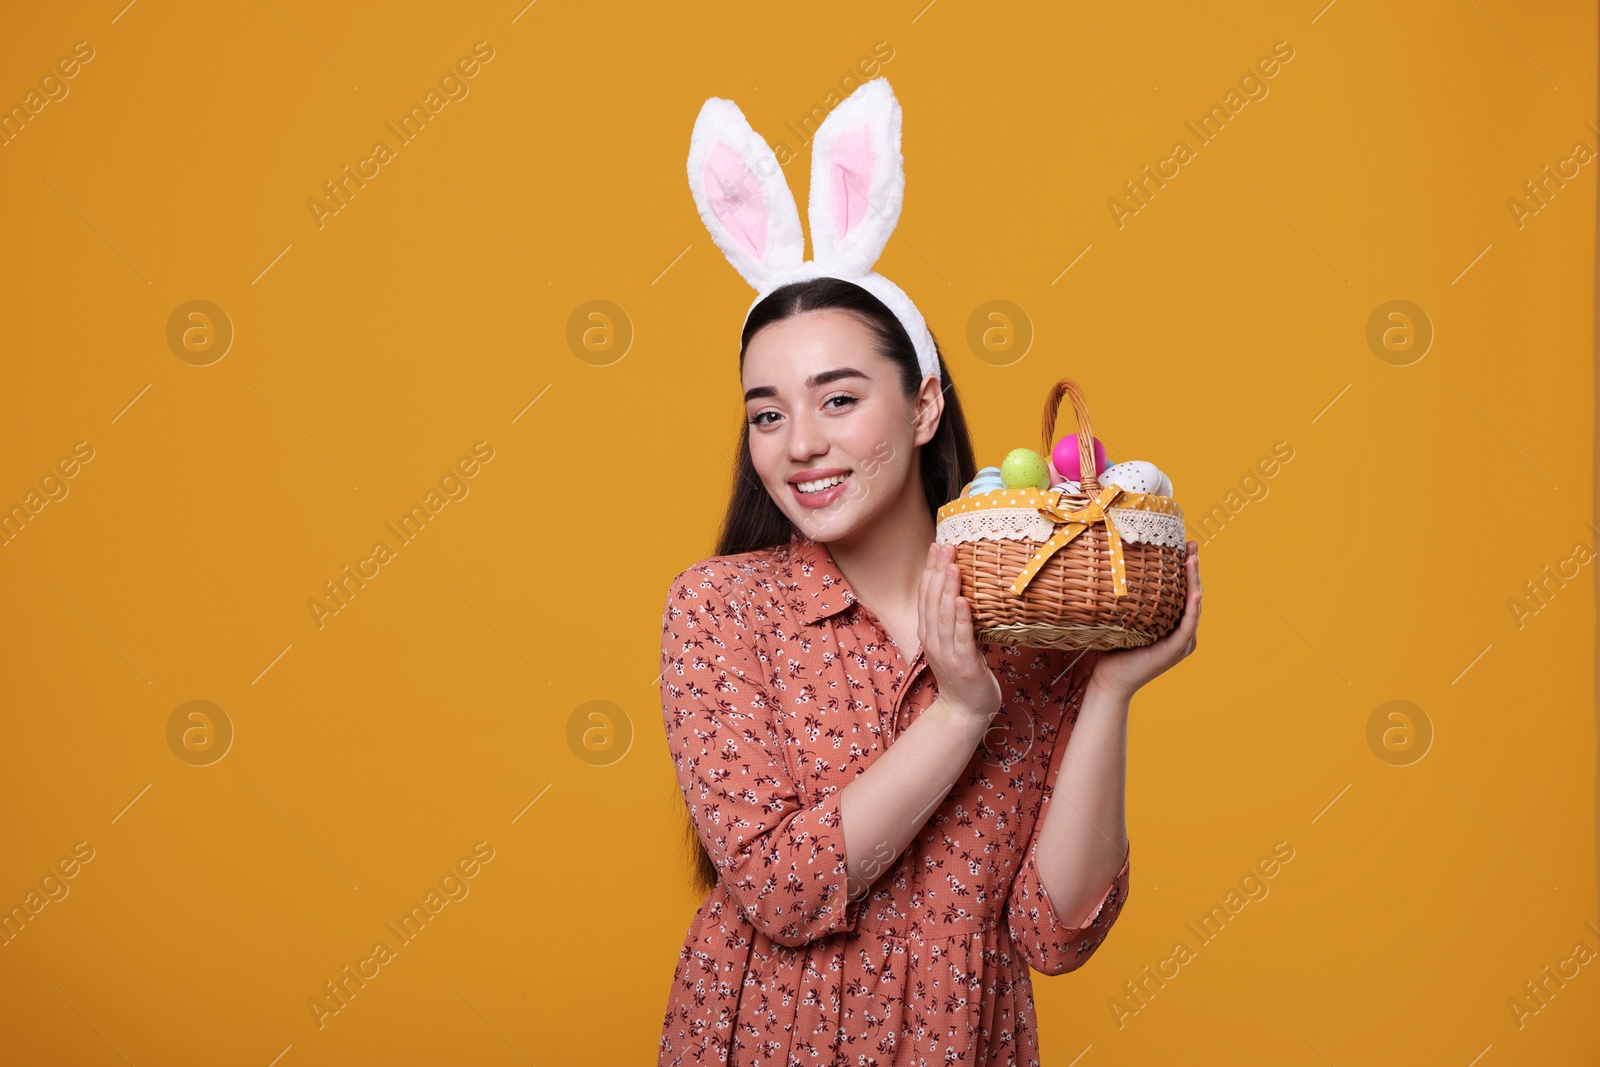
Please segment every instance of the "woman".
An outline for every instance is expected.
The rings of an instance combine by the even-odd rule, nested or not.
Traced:
[[[1078,968],[1103,940],[1127,899],[1129,863],[1124,807],[1127,716],[1132,693],[1193,651],[1201,599],[1196,543],[1188,542],[1188,601],[1179,627],[1147,647],[1098,654],[977,644],[950,548],[934,544],[935,512],[976,473],[966,426],[936,346],[937,374],[927,374],[902,319],[863,286],[823,276],[781,286],[754,305],[743,329],[740,359],[747,418],[717,555],[685,570],[672,583],[664,614],[662,695],[665,728],[693,827],[704,897],[679,956],[660,1044],[660,1064],[1039,1064],[1029,967],[1054,976]]]

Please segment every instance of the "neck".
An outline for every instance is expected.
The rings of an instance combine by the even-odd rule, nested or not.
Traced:
[[[886,613],[897,618],[917,615],[917,594],[930,543],[935,539],[935,522],[927,507],[920,479],[909,479],[905,498],[887,512],[877,523],[847,539],[828,542],[829,552],[855,593],[881,617]]]

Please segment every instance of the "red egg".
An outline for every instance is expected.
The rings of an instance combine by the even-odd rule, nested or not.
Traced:
[[[1079,447],[1076,433],[1066,435],[1055,443],[1052,450],[1051,462],[1058,477],[1056,481],[1064,480],[1081,481]],[[1108,467],[1105,449],[1102,442],[1097,437],[1092,443],[1096,477]]]

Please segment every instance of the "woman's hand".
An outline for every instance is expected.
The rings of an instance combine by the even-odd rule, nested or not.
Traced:
[[[940,698],[961,712],[986,723],[999,711],[1002,696],[999,684],[975,639],[971,608],[966,598],[960,595],[960,575],[956,565],[954,545],[931,543],[925,568],[920,581],[918,633],[924,655],[933,672]]]
[[[1187,598],[1183,614],[1175,628],[1161,639],[1149,645],[1133,648],[1104,651],[1099,655],[1091,675],[1090,683],[1123,699],[1130,699],[1136,690],[1192,653],[1197,645],[1196,630],[1201,610],[1201,586],[1199,572],[1197,542],[1189,540],[1186,544]]]

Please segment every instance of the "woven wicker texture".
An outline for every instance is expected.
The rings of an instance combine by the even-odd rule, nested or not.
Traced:
[[[1186,598],[1185,548],[1165,545],[1121,542],[1127,593],[1119,598],[1114,592],[1109,534],[1103,521],[1090,526],[1052,554],[1018,597],[1010,587],[1039,549],[1041,542],[1027,539],[984,539],[956,544],[956,561],[961,573],[962,593],[972,605],[976,640],[984,643],[1061,648],[1110,649],[1142,646],[1154,642],[1177,626]],[[1076,420],[1082,471],[1093,471],[1091,422],[1082,390],[1073,379],[1061,379],[1049,393],[1042,422],[1042,455],[1049,455],[1061,399],[1070,398]],[[1099,482],[1091,475],[1082,478],[1080,495],[1061,497],[1062,507],[1081,508],[1100,492]]]

